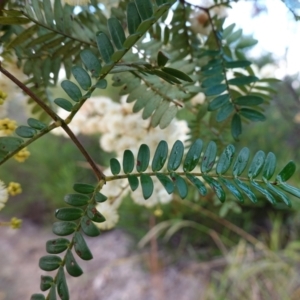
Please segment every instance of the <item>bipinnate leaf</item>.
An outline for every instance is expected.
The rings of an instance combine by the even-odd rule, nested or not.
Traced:
[[[144,174],[142,173],[140,177],[140,181],[142,189],[143,196],[146,201],[152,194],[154,189],[153,179],[152,181],[152,179],[148,174]]]
[[[43,276],[42,274],[40,284],[40,289],[41,291],[45,291],[51,288],[51,286],[53,283],[53,277],[49,276]]]
[[[204,153],[202,158],[201,169],[202,172],[205,173],[209,172],[213,167],[214,165],[217,153],[217,146],[215,142],[214,141],[210,141]]]
[[[86,216],[85,216],[81,219],[80,224],[82,229],[85,234],[89,236],[94,237],[100,235],[100,231],[97,226],[93,223],[91,219]]]
[[[69,300],[69,292],[66,280],[64,269],[63,267],[60,267],[57,274],[56,278],[56,282],[57,294],[59,295],[60,299],[65,300]]]
[[[168,145],[166,141],[162,140],[163,141],[160,141],[156,149],[152,162],[152,170],[155,172],[160,171],[163,167],[167,159],[168,153]]]
[[[67,249],[70,243],[71,242],[67,239],[63,238],[59,238],[55,239],[49,240],[46,242],[46,251],[50,254],[57,254],[61,253]]]
[[[52,271],[58,269],[60,265],[62,261],[62,260],[59,256],[55,255],[47,255],[42,257],[41,257],[39,261],[39,266],[42,270],[47,271]]]
[[[94,257],[93,256],[89,248],[86,243],[85,239],[84,238],[80,232],[75,232],[73,240],[74,242],[74,249],[76,253],[81,259],[86,260],[90,260]]]
[[[150,151],[149,147],[145,144],[142,144],[139,149],[138,152],[137,158],[136,169],[139,173],[142,172],[146,171],[147,167],[148,169],[150,158]]]
[[[74,77],[82,89],[87,90],[91,87],[92,83],[91,79],[88,73],[81,67],[77,66],[73,66],[71,70],[72,73]]]
[[[118,160],[114,158],[110,159],[110,168],[113,175],[117,175],[119,174],[121,170],[121,166]]]
[[[70,249],[68,249],[65,258],[65,263],[66,269],[69,274],[74,277],[77,277],[83,274],[83,272],[82,270],[76,261]]]
[[[77,226],[77,224],[73,222],[69,221],[63,221],[59,222],[55,222],[53,225],[52,229],[53,233],[54,233],[59,236],[64,236],[72,234],[75,230]]]
[[[170,153],[167,167],[168,171],[173,171],[177,170],[181,163],[184,151],[184,146],[182,142],[178,140],[174,143]]]
[[[65,194],[64,201],[68,204],[74,206],[82,206],[87,205],[87,204],[90,199],[87,195],[79,194],[67,194],[66,196]]]
[[[202,151],[203,143],[201,139],[196,139],[188,151],[184,161],[183,168],[185,172],[190,172],[195,168],[198,163],[200,159],[201,151]]]
[[[76,102],[79,102],[82,97],[82,94],[78,86],[74,83],[68,80],[63,80],[61,84],[61,86],[71,99]]]

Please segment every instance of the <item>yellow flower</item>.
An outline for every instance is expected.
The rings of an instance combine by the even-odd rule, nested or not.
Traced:
[[[14,217],[10,220],[10,227],[13,229],[18,229],[20,228],[22,224],[22,220],[20,219],[18,219]]]
[[[17,125],[16,121],[12,120],[8,118],[7,118],[0,120],[0,136],[2,132],[4,135],[9,135],[16,129]]]
[[[64,0],[63,2],[70,5],[74,6],[79,5],[84,5],[89,3],[91,1],[87,0]]]
[[[30,153],[27,149],[26,147],[24,148],[15,155],[14,156],[15,159],[19,162],[23,162],[29,157]]]
[[[0,210],[4,207],[6,202],[7,202],[8,198],[8,192],[6,187],[4,183],[0,180]]]
[[[18,183],[14,182],[10,182],[7,188],[7,190],[9,194],[9,195],[14,196],[21,193],[22,191],[21,185]]]
[[[6,99],[7,95],[6,93],[0,90],[0,105],[2,105],[3,104],[5,99]]]
[[[155,209],[154,214],[157,218],[158,217],[162,216],[163,212],[160,208],[156,208],[158,209]]]

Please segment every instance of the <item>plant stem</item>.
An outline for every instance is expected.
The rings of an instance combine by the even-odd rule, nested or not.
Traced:
[[[85,158],[90,165],[94,173],[99,181],[105,180],[105,176],[103,172],[98,168],[96,164],[72,131],[68,126],[66,122],[62,119],[50,108],[34,93],[24,84],[15,77],[8,71],[2,67],[0,62],[0,72],[1,72],[18,86],[40,106],[55,122],[57,126],[61,126]]]

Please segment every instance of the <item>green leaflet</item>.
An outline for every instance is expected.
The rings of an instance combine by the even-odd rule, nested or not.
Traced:
[[[102,67],[100,61],[97,57],[91,50],[87,49],[84,50],[80,52],[80,57],[82,61],[85,66],[91,73],[93,77],[99,77],[101,70]]]
[[[161,118],[159,123],[159,127],[162,129],[165,129],[171,122],[175,117],[178,111],[178,107],[175,105],[171,105],[164,113]]]
[[[73,240],[74,242],[74,249],[76,253],[81,259],[86,260],[90,260],[94,257],[93,256],[91,252],[86,243],[84,238],[80,232],[75,232]]]
[[[212,76],[211,76],[207,78],[202,81],[201,86],[203,88],[207,88],[220,84],[224,79],[224,75],[222,74],[217,74]]]
[[[51,286],[53,283],[53,278],[50,276],[42,276],[44,275],[41,276],[40,289],[41,291],[45,291],[51,288]]]
[[[212,178],[205,175],[203,175],[203,179],[209,184],[212,189],[216,194],[219,200],[223,203],[225,201],[226,197],[226,195],[222,187],[219,182]]]
[[[50,254],[57,254],[62,252],[66,250],[70,243],[71,242],[67,239],[63,238],[59,238],[55,239],[49,240],[46,242],[46,251]]]
[[[131,190],[134,191],[138,188],[139,184],[139,181],[137,176],[133,175],[129,175],[128,178],[128,180]]]
[[[256,178],[261,171],[263,167],[265,159],[265,153],[262,151],[258,151],[255,155],[252,161],[248,170],[248,176],[251,180],[254,178]]]
[[[260,186],[257,182],[251,180],[250,182],[253,187],[257,190],[264,195],[269,202],[274,205],[276,204],[276,201],[274,197],[273,197],[271,193],[270,193],[265,189]]]
[[[55,0],[54,3],[54,13],[55,23],[58,30],[64,32],[64,19],[63,8],[61,2],[61,0]]]
[[[42,130],[46,128],[47,126],[46,124],[38,120],[33,118],[30,118],[27,120],[27,124],[31,127],[38,130]]]
[[[170,153],[167,167],[168,171],[175,171],[179,167],[182,160],[183,155],[184,151],[184,146],[182,142],[178,140],[174,143],[174,144]]]
[[[216,118],[217,122],[221,122],[225,120],[231,115],[234,110],[234,105],[230,102],[227,103],[221,107],[221,108],[218,112]]]
[[[235,104],[243,106],[254,106],[262,104],[264,102],[263,98],[262,98],[258,96],[252,95],[248,95],[246,96],[241,96],[235,99],[234,102]]]
[[[186,183],[184,179],[180,176],[175,173],[173,173],[170,175],[176,187],[179,194],[182,199],[186,198],[186,197],[188,193],[188,188]]]
[[[45,300],[45,296],[42,294],[33,294],[30,299],[31,300]]]
[[[101,79],[97,81],[95,85],[96,88],[102,89],[106,89],[107,85],[107,81],[105,79]]]
[[[60,298],[60,299],[65,300],[69,300],[69,293],[67,284],[65,276],[64,269],[63,267],[60,267],[57,274],[56,278],[56,282],[57,292]]]
[[[104,32],[98,32],[96,35],[96,40],[98,48],[99,51],[103,59],[103,60],[106,64],[110,64],[112,62],[111,59],[112,54],[113,56],[114,50],[113,46],[108,37]]]
[[[76,261],[70,249],[68,249],[65,258],[65,263],[67,271],[71,276],[76,277],[77,277],[83,274],[83,272],[82,270]]]
[[[146,170],[148,167],[150,159],[150,151],[149,147],[145,144],[142,144],[139,149],[137,158],[136,169],[139,173],[142,172],[146,171]]]
[[[77,66],[73,66],[71,70],[72,73],[74,77],[82,89],[87,90],[91,87],[92,83],[91,79],[88,73],[81,67]]]
[[[162,140],[163,141],[160,141],[156,149],[152,162],[152,170],[155,172],[160,171],[163,167],[165,162],[166,162],[168,154],[168,145],[166,141]]]
[[[57,285],[53,284],[50,289],[50,291],[48,295],[49,295],[47,300],[49,299],[50,300],[55,300],[57,299],[56,294],[56,286]]]
[[[74,222],[68,221],[63,221],[59,222],[55,222],[52,227],[52,232],[59,236],[64,236],[72,234],[75,230],[77,226],[78,225]]]
[[[280,172],[276,177],[276,181],[283,182],[284,182],[291,178],[294,173],[295,173],[296,167],[295,163],[292,161],[290,161]]]
[[[143,174],[143,172],[140,177],[140,181],[142,189],[143,196],[146,201],[152,194],[154,189],[153,181],[151,177],[147,174]]]
[[[296,197],[300,198],[300,189],[294,187],[284,182],[279,182],[281,183],[277,184],[278,187],[286,192],[287,192],[295,196]]]
[[[245,147],[239,152],[238,156],[235,161],[233,167],[233,175],[236,176],[240,176],[245,169],[247,165],[249,159],[250,153],[249,149]]]
[[[118,160],[114,158],[110,159],[110,168],[113,175],[117,175],[119,174],[121,170],[121,166]]]
[[[93,222],[100,223],[104,222],[106,220],[104,216],[99,212],[94,204],[89,204],[87,208],[86,213],[89,219],[91,219]]]
[[[291,202],[287,196],[281,191],[275,187],[275,186],[271,184],[266,180],[264,178],[264,181],[268,189],[276,195],[280,197],[285,204],[289,207],[291,207]]]
[[[183,168],[185,172],[190,172],[195,168],[199,161],[203,145],[203,144],[202,140],[198,139],[197,138],[188,151],[184,161]]]
[[[243,68],[247,67],[251,65],[251,62],[246,60],[239,60],[235,61],[225,62],[225,67],[229,69],[234,68]]]
[[[78,86],[74,83],[68,80],[64,80],[63,82],[62,80],[61,86],[68,95],[73,101],[78,102],[81,100],[82,96],[82,94]]]
[[[153,13],[153,8],[152,4],[150,0],[135,0],[136,7],[140,16],[142,20],[146,20],[152,17]]]
[[[108,198],[104,195],[103,194],[98,192],[98,193],[95,194],[95,201],[99,203],[105,202]]]
[[[34,25],[25,30],[12,41],[7,47],[9,48],[13,48],[27,41],[31,36],[35,34],[35,33],[38,29],[38,26],[36,25]],[[0,18],[0,24],[1,22],[1,16]]]
[[[228,189],[239,201],[239,202],[244,203],[244,201],[243,197],[241,193],[236,187],[235,185],[230,182],[230,181],[224,178],[220,177],[219,178],[219,179]]]
[[[52,271],[58,269],[60,265],[62,261],[62,260],[59,256],[55,255],[48,255],[41,257],[39,260],[39,266],[42,270],[47,271]]]
[[[123,43],[124,43],[126,39],[124,31],[120,23],[117,18],[111,17],[113,18],[109,18],[107,22],[108,28],[109,31],[113,42],[115,46],[118,50],[123,50]]]
[[[207,96],[211,96],[218,95],[224,92],[227,88],[226,84],[217,84],[219,85],[212,86],[206,89],[205,90],[205,95]]]
[[[4,137],[0,137],[0,151],[3,151],[7,153],[16,150],[23,142],[23,140],[19,138],[15,137],[6,136]]]
[[[240,111],[240,114],[244,117],[250,120],[255,122],[260,121],[265,121],[266,119],[266,117],[261,113],[255,110],[246,108],[242,108]]]
[[[269,152],[266,158],[265,163],[263,169],[263,177],[267,179],[268,181],[274,175],[276,167],[276,157],[273,152]]]
[[[79,193],[86,194],[90,194],[94,192],[95,188],[93,185],[80,183],[75,183],[73,186],[74,191],[78,192]]]
[[[238,140],[239,135],[242,133],[242,124],[241,119],[239,115],[240,114],[235,113],[232,118],[231,123],[231,131],[232,135],[235,140]]]
[[[141,18],[139,14],[136,6],[134,2],[129,2],[127,6],[127,22],[129,34],[131,35],[135,33],[136,33],[136,31],[141,22]]]
[[[237,86],[248,85],[255,82],[259,80],[256,76],[243,76],[239,77],[233,78],[229,80],[228,79],[228,84]]]
[[[123,170],[125,174],[131,173],[133,171],[134,165],[134,158],[133,153],[129,150],[125,150],[123,156]]]
[[[80,222],[81,228],[86,235],[93,237],[100,235],[100,231],[96,225],[86,216],[82,217]]]
[[[217,153],[217,147],[215,142],[211,141],[210,141],[206,148],[206,149],[203,155],[201,166],[201,170],[203,173],[207,173],[208,172],[213,168],[215,161]]]
[[[28,20],[30,19],[19,17],[6,17],[0,16],[0,24],[3,25],[11,25],[16,24],[20,25],[22,24],[26,24],[32,21]]]
[[[26,126],[19,126],[15,131],[17,135],[21,136],[19,137],[28,138],[32,138],[37,132],[34,128]]]
[[[172,180],[170,178],[163,174],[159,173],[157,173],[156,176],[164,187],[168,194],[169,194],[173,193],[174,189],[174,184]]]
[[[199,191],[200,195],[205,196],[207,194],[207,190],[203,182],[198,178],[192,175],[188,174],[186,174],[186,176],[191,183],[193,183],[193,184],[197,189]]]
[[[79,219],[84,213],[84,212],[82,209],[74,207],[72,208],[64,208],[57,209],[55,213],[55,217],[60,220],[65,221],[71,221]]]
[[[162,51],[159,51],[157,55],[157,62],[158,66],[162,67],[166,65],[166,64],[170,58],[168,54]]]
[[[175,77],[184,81],[191,82],[193,82],[193,80],[186,74],[176,69],[170,68],[168,67],[164,67],[163,66],[162,71],[171,75]]]
[[[228,145],[224,150],[221,155],[219,159],[217,164],[216,169],[217,174],[221,175],[227,172],[227,171],[230,167],[232,163],[233,157],[235,153],[235,147],[232,145]]]
[[[66,196],[65,194],[64,201],[68,204],[74,206],[82,206],[87,205],[90,199],[90,197],[86,195],[80,194],[67,194]]]
[[[165,100],[161,102],[161,103],[156,110],[152,116],[151,121],[151,125],[152,127],[156,127],[159,124],[162,117],[169,107],[170,103],[167,101]]]

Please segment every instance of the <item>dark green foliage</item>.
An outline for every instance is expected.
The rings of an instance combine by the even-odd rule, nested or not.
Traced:
[[[48,255],[40,258],[39,262],[39,266],[42,270],[47,271],[52,271],[57,269],[60,265],[62,261],[60,257],[55,255]]]
[[[46,251],[51,254],[57,254],[65,251],[69,245],[70,243],[71,242],[67,239],[63,238],[56,238],[58,239],[49,240],[47,241],[46,246]]]

